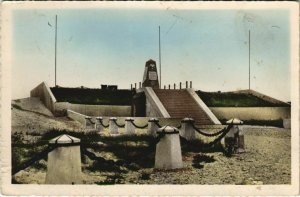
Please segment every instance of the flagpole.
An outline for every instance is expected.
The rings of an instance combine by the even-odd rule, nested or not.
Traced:
[[[249,89],[250,91],[250,86],[251,88],[250,83],[250,70],[251,72],[250,67],[250,29],[249,31],[248,44],[249,48],[248,52],[249,54],[248,53],[249,63]]]
[[[159,82],[160,82],[159,84],[161,90],[161,83],[162,83],[161,80],[161,49],[160,34],[160,25],[159,28],[159,68],[160,72],[159,70],[160,78]]]
[[[57,64],[57,16],[56,14],[55,21],[55,88],[57,85],[57,78],[56,74],[57,70],[56,68]]]

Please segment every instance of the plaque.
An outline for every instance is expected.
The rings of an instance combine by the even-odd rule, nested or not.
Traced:
[[[149,80],[157,80],[157,73],[154,71],[149,71]]]

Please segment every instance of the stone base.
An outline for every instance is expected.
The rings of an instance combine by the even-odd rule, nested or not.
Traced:
[[[53,150],[52,152],[48,153],[47,170],[46,179],[45,183],[48,184],[81,184],[82,182],[81,161],[80,150],[80,146],[71,146],[67,147],[59,147]]]
[[[166,134],[159,142],[156,146],[155,164],[155,168],[160,169],[173,169],[182,168],[183,166],[180,141],[178,134]]]

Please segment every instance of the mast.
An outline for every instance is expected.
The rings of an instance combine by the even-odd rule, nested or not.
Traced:
[[[159,28],[159,75],[160,73],[159,86],[161,90],[161,82],[162,84],[161,79],[161,49],[160,34],[160,25]]]
[[[57,85],[57,77],[56,72],[57,74],[57,67],[56,69],[57,63],[57,16],[56,14],[55,21],[55,88]]]

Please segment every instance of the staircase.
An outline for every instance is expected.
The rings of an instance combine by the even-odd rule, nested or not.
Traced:
[[[154,89],[154,91],[157,96],[165,108],[172,118],[182,118],[189,117],[194,119],[196,125],[206,125],[215,124],[203,109],[199,106],[195,100],[186,89],[175,90],[165,89]]]

